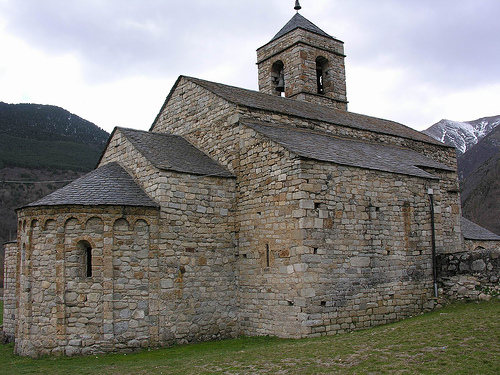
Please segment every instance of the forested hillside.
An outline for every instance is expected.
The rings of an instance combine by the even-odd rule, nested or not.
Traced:
[[[32,104],[7,104],[0,101],[0,167],[18,167],[60,169],[67,169],[83,171],[91,170],[95,165],[105,144],[109,134],[92,123],[81,118],[61,108],[53,106]]]
[[[0,259],[1,263],[0,280],[3,281],[3,243],[15,239],[17,218],[15,208],[36,200],[67,184],[95,167],[104,148],[109,134],[92,123],[56,106],[32,104],[7,104],[0,101]]]

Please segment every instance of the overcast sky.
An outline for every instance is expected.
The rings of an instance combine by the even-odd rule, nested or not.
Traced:
[[[9,103],[27,102],[60,106],[110,132],[116,126],[148,130],[178,76],[186,75],[250,89],[257,90],[256,49],[268,42],[295,15],[293,0],[0,0],[0,100]],[[348,101],[350,111],[397,121],[420,131],[443,118],[462,121],[500,114],[500,0],[301,0],[301,14],[329,34],[345,42]]]

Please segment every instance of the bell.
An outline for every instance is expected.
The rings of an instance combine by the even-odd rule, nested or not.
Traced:
[[[295,3],[295,7],[293,8],[297,11],[299,11],[301,8],[299,1],[300,0],[296,0]]]
[[[280,92],[284,92],[285,91],[284,82],[284,78],[283,74],[280,74],[278,81],[278,83],[276,87],[276,91]]]

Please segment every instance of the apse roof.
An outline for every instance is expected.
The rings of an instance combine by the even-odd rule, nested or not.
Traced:
[[[328,34],[315,25],[300,14],[296,13],[288,23],[271,39],[271,42],[292,31],[298,28],[304,29],[329,38],[334,38]]]
[[[171,170],[179,172],[208,176],[233,177],[233,174],[194,146],[181,136],[122,128],[117,128],[134,146],[138,151],[156,167],[163,170]]]
[[[299,156],[316,160],[357,167],[433,179],[437,178],[419,167],[453,171],[449,167],[424,156],[412,150],[391,145],[337,137],[325,132],[280,125],[259,123],[248,120],[239,120],[242,124],[249,127],[271,139]]]
[[[52,206],[73,205],[93,206],[108,205],[126,206],[147,207],[159,207],[157,203],[150,198],[124,169],[117,162],[111,162],[96,169],[58,190],[35,202],[31,203],[24,207]]]

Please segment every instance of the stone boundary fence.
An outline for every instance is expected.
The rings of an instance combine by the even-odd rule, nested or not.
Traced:
[[[437,267],[439,290],[440,297],[451,299],[489,300],[493,297],[500,297],[500,246],[485,248],[479,247],[472,251],[467,251],[449,254],[441,254],[437,255]]]

